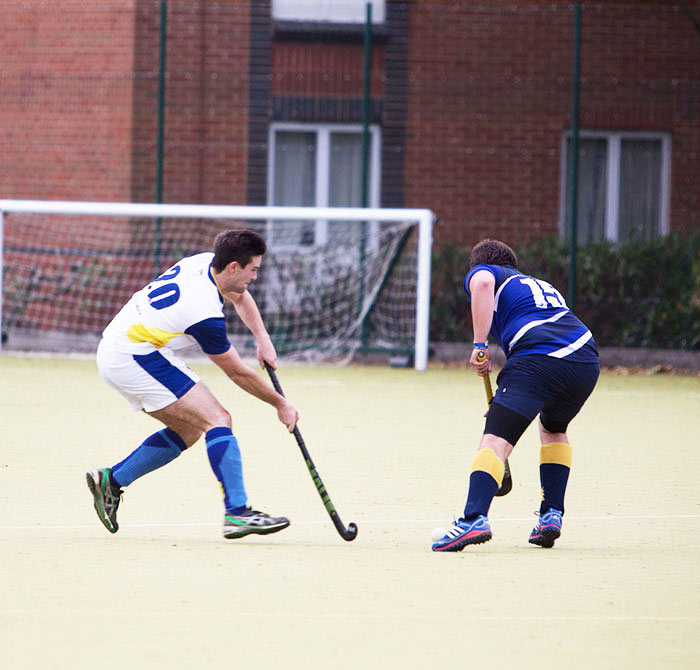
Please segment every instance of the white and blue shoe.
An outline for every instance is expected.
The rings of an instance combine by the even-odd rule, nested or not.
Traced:
[[[528,542],[546,548],[552,548],[556,539],[560,537],[561,533],[563,513],[557,509],[551,508],[542,514],[536,513],[539,517],[537,524],[532,530]]]
[[[460,551],[466,546],[472,544],[480,544],[488,541],[492,538],[492,534],[489,522],[487,517],[483,515],[479,515],[475,520],[468,521],[463,518],[457,519],[454,523],[452,528],[441,538],[432,545],[432,550],[437,552],[446,551]]]

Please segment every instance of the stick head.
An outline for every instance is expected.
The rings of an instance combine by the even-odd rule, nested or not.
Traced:
[[[341,534],[344,540],[349,541],[354,540],[357,535],[358,530],[355,523],[351,522],[348,527],[348,528],[345,532]]]

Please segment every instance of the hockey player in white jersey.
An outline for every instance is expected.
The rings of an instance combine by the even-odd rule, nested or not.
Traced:
[[[255,371],[243,362],[227,338],[223,308],[225,300],[231,300],[238,315],[256,338],[258,363],[276,367],[276,352],[254,300],[246,287],[255,280],[266,248],[264,240],[253,231],[230,230],[219,233],[214,242],[214,251],[184,258],[132,296],[104,331],[97,352],[98,369],[108,385],[118,391],[135,411],[142,410],[166,426],[145,439],[139,447],[115,465],[89,471],[86,476],[98,517],[111,533],[118,531],[117,511],[123,490],[136,479],[170,462],[204,434],[209,461],[224,494],[224,537],[231,539],[253,534],[266,534],[279,531],[290,525],[286,517],[274,517],[250,508],[243,481],[240,450],[231,429],[231,417],[196,373],[177,356],[178,349],[195,344],[239,387],[275,408],[279,419],[291,433],[298,419],[297,410]]]

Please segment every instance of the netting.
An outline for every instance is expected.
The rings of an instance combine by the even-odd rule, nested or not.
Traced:
[[[160,219],[13,213],[4,215],[3,298],[2,325],[5,351],[94,352],[102,330],[131,295],[184,256],[211,250],[214,237],[223,229],[247,227],[260,233],[269,241],[267,250],[258,279],[249,287],[280,355],[289,359],[348,361],[356,351],[412,354],[416,329],[417,238],[414,221],[388,222],[323,221],[329,231],[324,242],[302,246],[284,244],[303,225],[317,226],[319,222],[281,221],[245,221],[226,219]],[[229,337],[242,355],[254,354],[255,340],[227,302],[226,308]]]

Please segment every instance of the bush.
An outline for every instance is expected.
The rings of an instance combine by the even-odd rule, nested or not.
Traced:
[[[623,245],[604,243],[577,248],[575,312],[591,329],[599,346],[609,346],[693,350],[700,350],[700,230],[689,234],[675,234],[648,242],[634,242]],[[468,303],[461,285],[468,266],[470,248],[447,245],[435,251],[433,262],[433,282],[431,316],[431,338],[435,341],[459,341],[471,339],[472,335]],[[569,290],[570,255],[567,244],[558,237],[550,236],[524,247],[515,248],[521,271],[546,280],[558,288],[571,305]]]
[[[442,246],[433,253],[431,280],[430,339],[434,341],[447,342],[459,342],[471,337],[471,317],[469,313],[469,304],[463,289],[463,281],[469,266],[470,248],[449,244]]]

